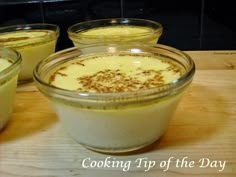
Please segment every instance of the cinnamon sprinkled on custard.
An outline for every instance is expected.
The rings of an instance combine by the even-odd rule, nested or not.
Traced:
[[[61,67],[54,73],[56,74],[51,75],[49,79],[49,84],[51,84],[55,79],[56,75],[64,76],[68,76],[68,75],[60,72],[58,71],[63,71],[63,70],[67,68],[65,67]]]
[[[83,63],[79,62],[76,62],[71,64],[75,64],[80,65],[82,66],[85,66]]]
[[[39,30],[33,29],[35,30],[21,30],[2,33],[0,35],[0,45],[14,47],[23,46],[21,45],[26,45],[30,44],[31,45],[36,43],[40,43],[46,41],[50,38],[56,35],[54,31],[48,30]]]
[[[12,59],[8,59],[6,60],[10,63],[14,63]],[[1,55],[0,57],[1,59]]]
[[[11,38],[0,39],[0,43],[5,42],[9,42],[22,40],[29,39],[29,37],[9,37]]]
[[[146,56],[139,54],[128,54],[123,53],[119,54],[114,54],[89,57],[68,63],[64,63],[62,67],[53,71],[50,75],[48,80],[49,84],[61,88],[82,92],[112,93],[123,92],[132,92],[140,90],[154,88],[168,83],[179,78],[181,75],[181,68],[177,64],[155,56]]]

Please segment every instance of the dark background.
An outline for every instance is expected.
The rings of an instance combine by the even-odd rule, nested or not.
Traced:
[[[160,22],[164,27],[164,32],[158,43],[160,43],[172,46],[184,50],[236,50],[236,34],[235,7],[233,1],[225,0],[226,1],[210,0],[153,0],[0,0],[0,27],[10,25],[29,23],[39,23],[43,22],[56,24],[60,26],[61,32],[58,43],[57,50],[59,50],[73,46],[67,35],[66,30],[71,25],[86,20],[106,18],[117,17],[123,17],[142,18],[154,20]]]

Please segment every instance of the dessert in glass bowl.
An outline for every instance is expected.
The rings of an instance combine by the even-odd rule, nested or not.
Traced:
[[[151,45],[136,43],[99,44],[82,47],[76,47],[61,51],[50,56],[38,64],[34,71],[34,78],[40,91],[48,97],[63,125],[74,139],[81,144],[89,148],[97,151],[114,153],[132,151],[146,146],[154,142],[162,136],[165,131],[172,116],[181,98],[183,92],[191,82],[195,70],[193,61],[188,55],[176,49],[162,45]]]
[[[104,19],[87,21],[75,24],[69,27],[67,31],[70,38],[75,46],[79,46],[89,44],[108,42],[141,42],[155,44],[159,41],[158,40],[162,34],[163,28],[161,24],[157,22],[149,20],[144,19],[130,18],[112,18],[108,19]]]
[[[22,59],[22,65],[21,70],[19,76],[19,81],[24,81],[31,80],[33,76],[33,70],[37,63],[51,54],[55,52],[56,42],[57,44],[57,39],[59,35],[59,28],[57,25],[49,24],[24,24],[26,25],[21,25],[9,26],[0,28],[0,46],[12,48],[16,50],[21,53]]]
[[[21,60],[22,62],[21,56],[18,52],[12,49],[0,47],[0,130],[5,127],[11,115],[13,108],[15,95],[16,91],[18,74],[20,70]]]

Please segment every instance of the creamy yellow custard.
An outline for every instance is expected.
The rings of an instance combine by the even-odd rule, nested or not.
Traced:
[[[158,32],[154,29],[150,27],[137,26],[131,25],[115,25],[113,26],[109,25],[111,26],[100,27],[96,27],[81,31],[75,32],[73,36],[71,36],[71,38],[75,46],[79,46],[81,44],[91,44],[97,42],[122,42],[126,41],[139,42],[137,41],[152,43],[152,44],[156,44],[162,32]]]
[[[77,104],[73,103],[57,101],[52,98],[52,104],[63,124],[68,131],[75,140],[91,149],[107,152],[121,152],[134,150],[145,146],[157,140],[164,132],[182,94],[177,94],[156,100],[145,102],[138,96],[131,101],[131,106],[124,104],[117,107],[111,105],[122,101],[118,94],[133,92],[138,92],[149,89],[153,89],[177,80],[182,76],[182,68],[176,62],[157,56],[139,54],[118,53],[83,57],[81,58],[75,58],[59,65],[48,73],[45,77],[46,82],[50,85],[59,88],[76,92],[93,93],[102,94],[97,98],[101,99],[106,97],[105,93],[109,93],[117,94],[112,101],[107,102],[108,106],[94,107],[84,107],[82,102]],[[94,99],[94,103],[99,105]]]
[[[152,56],[145,56],[132,54],[128,55],[122,54],[110,55],[104,55],[92,57],[85,58],[77,61],[76,58],[72,61],[65,63],[51,73],[49,79],[49,83],[54,86],[62,88],[68,90],[72,90],[86,92],[95,92],[104,93],[123,92],[138,91],[144,89],[148,89],[157,87],[171,82],[178,79],[181,75],[181,71],[178,65],[172,62]]]
[[[124,25],[121,25],[117,26],[111,26],[101,27],[93,28],[88,30],[82,31],[78,34],[83,35],[89,35],[106,36],[110,36],[114,35],[115,36],[132,35],[143,34],[148,33],[152,33],[155,31],[151,28],[147,27],[132,26]]]
[[[41,29],[43,30],[24,30],[14,31],[10,32],[0,33],[0,46],[9,47],[17,50],[21,55],[23,60],[22,61],[22,66],[21,71],[19,76],[19,80],[22,81],[27,80],[32,78],[33,73],[33,69],[39,61],[51,54],[54,53],[56,44],[57,36],[58,35],[55,31],[51,30],[45,30]]]
[[[6,46],[22,47],[26,45],[36,45],[34,44],[45,42],[46,40],[51,38],[53,34],[53,31],[45,30],[22,30],[20,31],[8,32],[0,34],[0,44]]]
[[[15,94],[17,80],[17,76],[12,76],[12,78],[8,79],[7,80],[3,77],[0,78],[0,130],[5,126],[11,114],[13,107],[14,98]],[[7,58],[4,58],[0,57],[0,74],[6,69],[12,65],[12,63],[14,62]]]

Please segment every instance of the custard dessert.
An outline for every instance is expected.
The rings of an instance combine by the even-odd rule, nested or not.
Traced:
[[[133,19],[126,18],[122,19],[105,19],[90,21],[83,22],[73,25],[68,28],[68,34],[75,46],[80,46],[84,44],[90,44],[108,42],[141,42],[145,43],[156,44],[159,38],[162,34],[163,29],[161,24],[157,22],[143,19]]]
[[[59,117],[72,136],[80,143],[96,149],[100,149],[106,147],[106,149],[128,149],[133,147],[137,148],[141,145],[143,146],[151,143],[161,136],[166,128],[168,121],[176,107],[182,94],[178,94],[157,101],[147,102],[141,102],[139,96],[131,100],[137,104],[130,105],[103,107],[103,106],[95,108],[85,107],[78,105],[74,107],[62,102],[54,102],[54,107]],[[133,93],[145,90],[156,88],[160,86],[168,84],[180,78],[182,74],[182,68],[176,63],[160,57],[130,54],[123,54],[92,56],[75,59],[64,63],[53,69],[47,76],[47,81],[49,85],[66,90],[70,90],[75,92],[88,93],[101,93],[100,98],[107,96],[103,94]],[[113,98],[112,102],[121,102],[122,98]]]
[[[134,43],[122,44],[117,43],[115,44],[100,44],[78,48],[75,47],[58,52],[39,63],[35,69],[34,76],[37,86],[42,93],[48,97],[58,116],[65,128],[74,139],[79,143],[91,149],[102,152],[116,153],[136,150],[151,144],[161,137],[166,130],[170,120],[182,96],[183,91],[191,82],[194,72],[194,64],[189,56],[178,50],[164,45],[147,45]]]
[[[12,51],[13,50],[8,49],[0,48],[0,131],[6,125],[11,115],[13,109],[15,93],[16,92],[17,80],[20,64],[21,60],[20,55],[15,57],[17,59],[8,58],[11,56],[7,57],[1,56],[2,55],[10,55]]]
[[[21,55],[23,60],[22,61],[22,65],[21,70],[19,75],[19,79],[20,81],[24,81],[32,79],[33,74],[33,70],[37,63],[41,60],[53,53],[55,52],[55,49],[58,35],[58,31],[42,29],[28,29],[16,30],[18,29],[8,32],[1,32],[4,31],[0,29],[0,46],[2,46],[12,48],[18,51]]]

